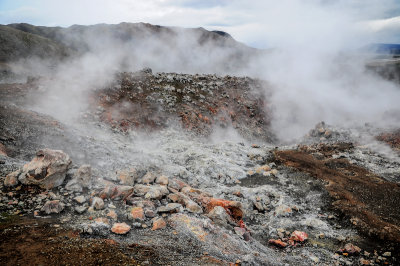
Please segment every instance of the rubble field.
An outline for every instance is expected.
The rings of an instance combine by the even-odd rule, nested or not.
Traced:
[[[52,88],[52,78],[30,79],[28,83],[0,84],[0,224],[1,230],[0,265],[41,264],[80,265],[352,265],[397,265],[399,258],[400,215],[398,207],[400,200],[400,161],[394,131],[388,129],[362,128],[344,128],[319,122],[307,135],[293,143],[280,143],[269,127],[273,109],[268,104],[268,83],[245,77],[167,73],[153,73],[149,68],[138,72],[117,74],[109,83],[90,91],[88,105],[75,120],[63,120],[42,108]]]

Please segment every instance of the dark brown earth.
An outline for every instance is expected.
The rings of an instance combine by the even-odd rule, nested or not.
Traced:
[[[297,150],[275,151],[276,160],[288,166],[310,174],[310,175],[327,182],[325,187],[332,197],[332,207],[350,219],[354,226],[366,235],[374,237],[384,241],[400,242],[400,209],[398,208],[400,201],[400,188],[398,184],[386,181],[365,169],[351,163],[346,159],[340,158],[334,159],[331,155],[344,149],[351,149],[351,144],[342,143],[331,145],[320,144],[309,147],[305,146],[301,147]]]
[[[141,245],[136,243],[120,243],[112,239],[96,238],[87,238],[83,237],[76,231],[58,228],[54,226],[58,222],[53,220],[45,222],[40,220],[22,219],[18,217],[12,217],[6,222],[0,223],[1,236],[0,249],[0,264],[3,265],[172,265],[183,262],[181,257],[163,256],[162,252],[155,247]],[[220,260],[208,255],[205,255],[190,262],[191,264],[202,265],[228,265],[228,262]]]
[[[207,136],[211,134],[214,126],[223,127],[233,126],[243,136],[249,138],[256,138],[271,141],[273,137],[270,131],[270,120],[271,116],[268,112],[268,104],[264,99],[267,98],[253,92],[265,85],[259,80],[229,76],[221,77],[213,75],[190,75],[170,73],[160,73],[155,75],[140,72],[138,73],[121,73],[110,87],[95,93],[92,100],[105,109],[100,118],[115,127],[125,131],[131,128],[159,129],[168,126],[170,118],[177,118],[184,128],[197,134]]]
[[[375,137],[380,141],[382,141],[386,143],[392,147],[400,151],[400,129],[389,132],[383,133]]]

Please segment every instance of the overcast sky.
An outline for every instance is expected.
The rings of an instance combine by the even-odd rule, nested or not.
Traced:
[[[0,24],[4,24],[25,22],[36,25],[53,26],[69,26],[75,24],[87,25],[101,23],[140,22],[169,26],[194,27],[203,27],[210,30],[223,30],[231,34],[234,38],[251,46],[264,48],[292,44],[299,44],[328,41],[333,42],[341,42],[348,38],[364,38],[366,42],[400,42],[400,1],[394,0],[246,0],[101,0],[0,0]]]

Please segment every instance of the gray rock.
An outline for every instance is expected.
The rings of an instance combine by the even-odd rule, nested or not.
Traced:
[[[77,202],[77,203],[82,204],[85,202],[86,202],[86,200],[85,196],[81,195],[82,196],[78,196],[73,199]]]
[[[148,184],[153,183],[156,178],[156,175],[151,172],[147,172],[140,180],[139,182],[143,184]]]
[[[158,184],[163,185],[168,185],[169,181],[168,177],[163,175],[162,175],[158,177],[157,178],[155,182]]]
[[[84,213],[87,209],[87,207],[85,206],[78,206],[74,208],[75,212],[78,212],[76,213],[80,214]]]
[[[91,205],[94,209],[99,210],[104,209],[104,202],[101,198],[97,197],[93,197],[91,201]]]
[[[64,208],[64,204],[62,203],[58,200],[54,200],[52,201],[47,201],[41,209],[41,211],[47,213],[45,214],[60,213]]]
[[[73,177],[67,184],[65,187],[68,190],[79,192],[80,192],[85,188],[89,188],[90,186],[92,174],[91,171],[91,166],[89,165],[82,165],[75,173]]]
[[[18,182],[18,177],[20,173],[20,171],[18,170],[7,175],[4,181],[4,185],[7,187],[12,187],[18,185],[19,181]]]
[[[172,213],[179,212],[179,210],[182,206],[181,204],[177,203],[170,203],[165,206],[162,206],[157,209],[157,212],[160,213]]]
[[[145,194],[145,199],[161,199],[161,198],[169,193],[169,191],[166,186],[156,185],[152,185],[154,186],[151,186],[149,191]]]
[[[38,151],[35,158],[30,162],[24,165],[18,179],[21,183],[25,184],[29,184],[38,185],[43,188],[50,189],[54,187],[60,186],[64,181],[66,174],[67,170],[71,163],[69,156],[62,151],[58,150],[43,149]]]
[[[231,228],[229,225],[230,221],[231,223],[231,217],[229,216],[224,208],[220,206],[216,206],[206,215],[216,224],[226,228],[231,229]]]

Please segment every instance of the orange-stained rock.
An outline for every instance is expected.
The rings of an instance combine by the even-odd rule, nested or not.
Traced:
[[[153,232],[155,230],[162,229],[166,227],[166,223],[164,219],[162,218],[157,218],[159,219],[155,219],[153,222],[153,226],[152,228]]]
[[[18,180],[18,176],[20,173],[21,172],[17,170],[7,175],[4,181],[4,185],[8,187],[12,187],[18,185],[19,181]]]
[[[206,204],[206,211],[209,212],[215,208],[213,207],[219,206],[223,207],[231,217],[238,221],[242,219],[244,214],[243,211],[241,203],[236,201],[232,201],[221,199],[209,198],[207,203]]]
[[[304,232],[300,231],[296,231],[298,230],[294,231],[291,235],[290,239],[294,241],[301,242],[302,242],[308,239],[308,234]]]
[[[344,252],[351,254],[358,254],[361,250],[362,249],[355,245],[354,245],[351,243],[347,243],[344,248]]]
[[[271,244],[278,247],[283,248],[285,248],[287,245],[288,244],[284,242],[279,239],[270,239],[269,242],[269,244]]]
[[[100,223],[109,224],[109,220],[107,218],[103,217],[98,217],[100,218],[97,218],[94,220],[95,222]]]
[[[116,223],[112,226],[111,230],[113,233],[118,234],[126,234],[130,231],[131,227],[125,223]]]
[[[110,210],[107,214],[107,216],[113,219],[117,219],[117,215],[115,211],[114,210]]]
[[[143,208],[139,207],[135,207],[131,209],[131,212],[130,212],[133,219],[138,219],[143,220],[144,218],[144,212]]]

